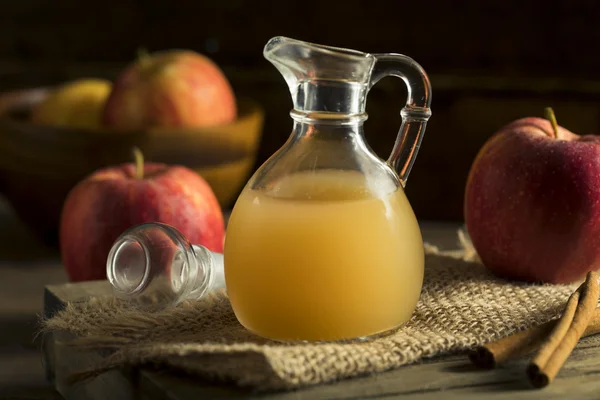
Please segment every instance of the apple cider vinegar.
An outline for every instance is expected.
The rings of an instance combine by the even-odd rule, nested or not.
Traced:
[[[422,238],[416,218],[403,190],[414,163],[430,116],[431,86],[427,74],[416,61],[402,54],[388,53],[374,54],[301,41],[280,36],[269,39],[262,53],[285,78],[294,105],[289,114],[294,123],[288,140],[255,171],[237,200],[229,220],[224,249],[224,272],[228,294],[237,319],[248,329],[261,336],[281,341],[312,341],[363,340],[398,327],[410,319],[419,298],[424,273],[424,252]],[[365,142],[364,127],[367,97],[370,89],[385,76],[401,77],[408,90],[405,106],[401,110],[402,122],[390,154],[386,161],[378,157]]]
[[[233,309],[241,324],[258,335],[277,340],[298,340],[327,341],[366,337],[388,331],[407,322],[415,309],[421,290],[424,268],[424,250],[419,226],[402,188],[391,187],[391,191],[382,194],[370,187],[364,175],[353,171],[331,170],[292,173],[261,191],[246,188],[237,201],[228,224],[224,255],[226,285]]]

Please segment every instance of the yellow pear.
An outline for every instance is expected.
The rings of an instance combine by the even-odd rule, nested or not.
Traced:
[[[100,120],[104,105],[112,89],[112,82],[101,79],[82,79],[66,83],[55,89],[40,103],[35,107],[32,117],[33,123],[55,126],[60,126],[89,129],[96,129],[101,126]]]

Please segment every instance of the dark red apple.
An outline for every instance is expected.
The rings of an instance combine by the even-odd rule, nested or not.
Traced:
[[[117,130],[131,130],[158,127],[205,127],[229,123],[236,119],[237,111],[235,95],[227,79],[220,68],[210,58],[192,51],[178,50],[170,50],[141,56],[138,60],[127,67],[116,80],[104,107],[102,122],[104,126]]]
[[[557,125],[552,110],[547,109],[547,119],[525,118],[509,124],[496,133],[481,149],[471,167],[466,187],[464,210],[466,226],[474,246],[485,266],[501,277],[532,282],[567,283],[583,279],[588,271],[600,268],[600,137],[591,135],[581,136]]]
[[[224,218],[218,202],[209,184],[195,172],[185,167],[143,162],[138,152],[137,164],[125,164],[97,171],[76,185],[69,193],[63,207],[59,229],[60,247],[63,262],[71,281],[97,280],[106,278],[106,260],[111,247],[120,234],[130,227],[147,222],[160,222],[176,227],[192,244],[200,244],[215,252],[222,252],[224,239]]]

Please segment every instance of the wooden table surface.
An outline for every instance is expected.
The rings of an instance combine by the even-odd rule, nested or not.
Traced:
[[[243,398],[273,400],[332,399],[437,399],[469,399],[482,398],[515,399],[559,398],[580,399],[600,399],[600,336],[585,339],[579,344],[552,385],[542,391],[530,389],[523,376],[524,361],[516,361],[494,371],[479,371],[471,367],[464,355],[448,356],[400,368],[386,373],[288,392],[265,395],[256,395],[236,388],[213,384],[164,372],[148,370],[137,371],[134,379],[119,371],[102,376],[75,391],[60,390],[69,398],[90,400],[107,398],[114,399],[128,398],[181,400],[186,399],[239,399]],[[64,285],[67,281],[57,251],[40,246],[7,209],[7,205],[0,200],[0,399],[59,399],[63,398],[46,379],[46,368],[54,368],[43,364],[40,340],[33,342],[38,316],[42,313],[44,289],[48,285],[48,296],[55,304],[107,290],[105,282]],[[459,224],[422,222],[423,240],[447,250],[458,248],[456,233]],[[77,363],[89,355],[73,354],[69,362]]]
[[[0,195],[0,399],[62,399],[50,383],[46,381],[43,367],[39,340],[33,341],[34,334],[38,326],[37,320],[42,310],[44,285],[65,283],[67,279],[61,264],[59,255],[55,250],[46,248],[38,243],[33,235],[17,220],[9,206]]]
[[[46,380],[41,349],[41,339],[33,340],[37,327],[38,317],[42,314],[44,289],[45,285],[59,285],[67,282],[67,277],[63,269],[57,250],[44,247],[35,238],[15,217],[8,203],[0,195],[0,399],[58,399],[62,398],[55,390],[52,384]],[[448,232],[454,231],[456,224],[424,224],[428,227],[424,233],[427,238],[445,248],[456,248],[456,238]]]
[[[550,386],[542,390],[534,389],[528,384],[525,374],[528,358],[513,361],[494,370],[479,370],[473,367],[464,354],[445,356],[402,367],[388,372],[285,392],[259,394],[235,387],[212,383],[165,370],[159,371],[144,368],[131,371],[111,371],[83,384],[71,386],[64,383],[64,377],[73,372],[90,368],[101,359],[96,352],[77,350],[60,344],[62,337],[49,342],[56,343],[47,350],[50,375],[54,377],[60,393],[69,399],[78,400],[123,399],[166,400],[216,399],[287,400],[335,400],[379,399],[436,400],[440,398],[450,400],[481,399],[600,399],[600,335],[584,339],[573,352],[556,379]],[[65,285],[52,285],[47,287],[45,309],[49,311],[59,309],[67,301],[79,301],[89,296],[110,296],[110,289],[106,281],[99,281]],[[428,231],[429,224],[424,224],[424,232]],[[451,232],[446,227],[442,231]]]

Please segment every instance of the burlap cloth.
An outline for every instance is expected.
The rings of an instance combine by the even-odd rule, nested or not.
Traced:
[[[450,255],[426,244],[426,273],[420,301],[410,322],[392,335],[361,343],[289,344],[268,341],[252,335],[237,322],[225,293],[218,293],[203,301],[184,304],[173,310],[152,314],[133,311],[114,299],[92,299],[84,303],[68,304],[66,309],[44,323],[45,331],[65,331],[76,335],[76,344],[114,350],[94,372],[127,365],[152,364],[183,370],[210,380],[232,383],[260,390],[278,390],[294,388],[389,370],[432,356],[462,351],[557,317],[575,285],[532,285],[509,282],[494,277],[477,261],[477,257],[467,245],[460,255]]]

